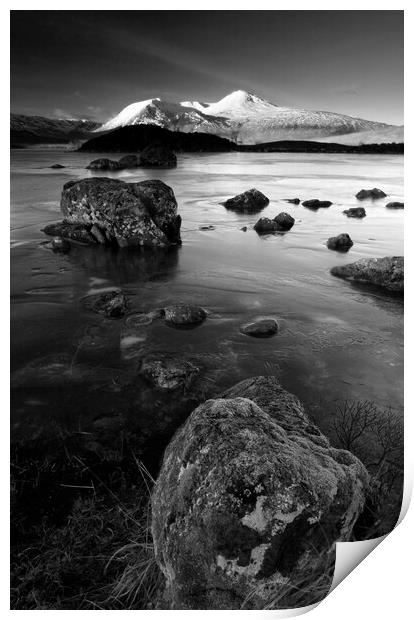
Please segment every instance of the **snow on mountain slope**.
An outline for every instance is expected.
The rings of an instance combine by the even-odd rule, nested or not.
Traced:
[[[348,134],[331,136],[322,139],[319,141],[328,142],[334,142],[353,146],[363,144],[400,143],[404,143],[404,126],[385,126],[385,127],[375,130],[362,131]]]
[[[279,106],[245,91],[239,90],[231,93],[216,103],[204,103],[196,101],[185,101],[178,104],[155,99],[135,103],[128,106],[115,117],[103,125],[98,131],[104,131],[127,125],[144,124],[154,124],[174,131],[211,133],[244,144],[252,144],[282,140],[322,140],[331,136],[338,138],[350,134],[365,133],[365,139],[369,139],[370,132],[384,131],[385,136],[393,126],[325,111],[313,111]]]
[[[182,104],[167,102],[157,98],[131,104],[125,108],[116,116],[100,127],[97,131],[106,131],[121,127],[128,125],[147,124],[157,125],[173,131],[210,133],[228,138],[232,131],[231,124],[225,119],[218,117],[220,116],[209,117],[198,109],[181,105]]]

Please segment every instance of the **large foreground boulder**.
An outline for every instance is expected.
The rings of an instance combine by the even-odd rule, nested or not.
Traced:
[[[311,584],[323,575],[328,560],[334,558],[335,541],[349,541],[354,523],[362,510],[369,481],[368,473],[360,461],[349,452],[332,448],[326,438],[315,430],[299,401],[281,387],[275,378],[259,377],[235,386],[220,398],[209,400],[195,410],[167,447],[152,499],[152,529],[156,559],[165,577],[165,590],[160,606],[169,609],[261,609],[290,590],[295,591],[306,579]]]
[[[356,282],[370,284],[383,288],[391,292],[399,293],[403,293],[404,289],[404,257],[399,256],[395,257],[389,257],[366,259],[361,259],[353,263],[341,266],[336,266],[331,269],[331,274],[344,279]]]
[[[62,228],[62,236],[76,240],[74,233],[87,243],[89,236],[92,243],[103,243],[116,244],[122,247],[131,246],[164,246],[181,243],[180,234],[181,218],[177,213],[177,203],[172,189],[159,180],[151,180],[134,183],[126,183],[120,180],[101,177],[70,181],[64,185],[61,200],[61,210],[66,220],[49,231],[48,226],[43,230],[48,234],[58,235],[57,226]]]
[[[261,210],[269,204],[269,199],[261,192],[255,188],[253,188],[240,194],[228,199],[222,203],[227,209],[237,211],[243,213],[253,213]]]

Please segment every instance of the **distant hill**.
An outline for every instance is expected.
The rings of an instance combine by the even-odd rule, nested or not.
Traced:
[[[163,144],[178,152],[227,152],[231,151],[248,152],[303,152],[326,153],[403,153],[403,144],[380,144],[350,145],[312,141],[279,141],[250,145],[239,145],[229,140],[208,134],[175,132],[159,127],[145,124],[122,127],[104,134],[100,134],[84,143],[78,150],[86,152],[116,152],[135,153],[152,144]]]
[[[168,146],[174,151],[195,152],[218,152],[235,150],[236,146],[233,142],[215,135],[202,133],[189,133],[170,131],[156,125],[143,124],[122,127],[106,133],[98,135],[84,143],[79,149],[80,151],[95,152],[137,152],[150,145],[158,143]]]
[[[74,142],[87,139],[100,124],[93,121],[85,120],[50,119],[38,116],[31,116],[11,114],[10,125],[12,145],[57,144]]]

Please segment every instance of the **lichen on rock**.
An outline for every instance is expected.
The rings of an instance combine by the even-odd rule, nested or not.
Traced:
[[[282,388],[275,378],[259,377],[239,384],[216,399],[205,402],[193,412],[168,446],[152,498],[152,529],[157,561],[166,579],[163,606],[173,609],[217,609],[264,608],[269,599],[288,584],[294,587],[306,574],[318,578],[326,564],[326,557],[333,554],[336,540],[349,540],[353,526],[363,507],[369,476],[361,462],[348,452],[332,448],[327,440],[311,423],[298,400]],[[248,398],[236,394],[249,394]]]

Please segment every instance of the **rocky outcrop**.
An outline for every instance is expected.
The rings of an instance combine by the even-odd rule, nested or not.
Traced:
[[[142,374],[152,386],[162,390],[166,390],[187,389],[201,370],[192,363],[181,358],[168,354],[158,354],[154,354],[143,359],[140,369],[140,374]]]
[[[196,326],[202,323],[207,317],[207,313],[203,307],[185,304],[183,305],[174,305],[166,307],[161,311],[166,323],[176,327]]]
[[[320,208],[326,208],[330,207],[333,203],[330,201],[322,201],[318,199],[311,199],[302,202],[302,205],[312,210],[317,210]]]
[[[217,399],[207,401],[195,410],[167,447],[152,498],[152,530],[157,562],[165,576],[165,590],[161,606],[170,609],[262,609],[273,599],[300,586],[306,577],[310,583],[325,573],[327,559],[334,556],[335,542],[349,540],[353,526],[363,507],[369,476],[361,462],[349,452],[332,448],[324,435],[316,432],[298,400],[282,388],[273,377],[258,377],[239,384]]]
[[[121,168],[120,164],[117,161],[106,158],[99,158],[92,161],[86,168],[90,170],[98,170],[109,171],[120,170]]]
[[[119,166],[123,169],[135,168],[140,166],[140,157],[137,155],[127,155],[123,157],[118,161]]]
[[[366,216],[366,212],[364,208],[362,207],[354,207],[343,211],[343,213],[347,215],[347,217],[358,218],[362,218]]]
[[[169,147],[162,145],[153,145],[145,148],[140,155],[140,166],[146,168],[172,168],[177,166],[177,158],[174,152]]]
[[[134,183],[126,183],[120,180],[99,177],[70,181],[64,185],[61,200],[61,209],[65,218],[64,222],[47,226],[43,229],[46,234],[63,237],[86,243],[103,243],[119,245],[120,247],[157,246],[165,246],[181,243],[180,234],[181,218],[177,213],[177,203],[172,189],[161,181],[151,180]]]
[[[364,189],[360,190],[356,195],[357,200],[374,199],[384,198],[388,195],[380,189],[376,188],[372,188],[374,189],[367,189],[369,190]]]
[[[329,238],[327,242],[327,247],[330,249],[345,252],[349,250],[353,245],[353,241],[347,233],[343,233],[337,236]]]
[[[120,318],[127,312],[129,303],[126,295],[122,291],[116,290],[90,295],[82,299],[84,307],[88,310],[105,316],[109,318]]]
[[[257,223],[253,226],[257,233],[262,234],[279,231],[281,232],[290,230],[293,226],[296,220],[289,214],[284,212],[280,212],[276,217],[272,219],[268,218],[260,218]]]
[[[240,330],[243,334],[258,338],[270,337],[276,334],[278,330],[278,323],[273,319],[262,319],[242,326]]]
[[[370,284],[386,289],[388,291],[396,293],[403,293],[404,289],[404,258],[400,256],[395,257],[389,257],[366,259],[361,259],[353,263],[341,266],[336,266],[331,269],[331,274],[335,276],[359,283]]]
[[[386,206],[386,208],[391,209],[404,209],[404,203],[395,201],[396,202],[389,202]]]
[[[237,211],[243,213],[253,213],[261,210],[269,204],[269,200],[265,195],[255,188],[253,188],[240,194],[228,199],[222,203],[227,209]]]

